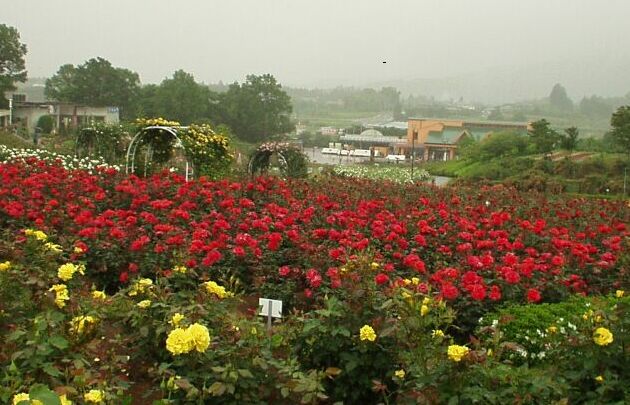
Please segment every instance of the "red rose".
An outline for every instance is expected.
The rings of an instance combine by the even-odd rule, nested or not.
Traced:
[[[536,289],[532,288],[527,291],[527,301],[532,302],[536,302],[540,301],[542,297],[541,296],[540,292]]]
[[[385,274],[384,273],[380,273],[375,276],[375,280],[376,284],[381,285],[382,285],[388,282],[389,281],[389,277]]]

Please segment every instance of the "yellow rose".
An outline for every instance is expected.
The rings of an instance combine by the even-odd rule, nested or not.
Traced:
[[[193,343],[187,330],[182,328],[176,328],[170,332],[167,338],[166,343],[166,349],[174,355],[177,355],[187,353],[191,351],[193,347]]]
[[[445,335],[443,331],[439,329],[432,331],[432,337],[435,338],[441,338],[445,337]]]
[[[73,405],[73,402],[70,400],[68,400],[66,394],[64,394],[59,397],[61,404],[62,405]]]
[[[47,235],[43,232],[39,230],[27,229],[24,232],[26,236],[32,236],[36,239],[40,241],[43,241],[47,240]]]
[[[0,263],[0,272],[2,271],[6,271],[11,267],[11,263],[9,261],[5,261],[5,262]]]
[[[469,352],[468,348],[464,346],[454,345],[450,345],[447,350],[448,358],[456,362],[460,362],[464,356],[465,357]]]
[[[187,268],[184,266],[175,266],[173,269],[174,272],[176,273],[185,274],[187,272]]]
[[[89,391],[89,392],[84,394],[84,399],[86,402],[95,403],[102,403],[104,399],[104,396],[103,391],[99,390],[94,390],[94,389]]]
[[[151,300],[143,300],[139,302],[138,301],[137,305],[139,308],[144,309],[149,308],[151,305]]]
[[[13,405],[17,405],[19,402],[24,401],[29,401],[30,399],[29,394],[27,393],[19,393],[13,396]]]
[[[62,250],[61,246],[50,242],[46,242],[48,243],[45,243],[44,248],[48,250],[55,253],[59,253],[63,251]]]
[[[613,334],[607,328],[599,327],[601,328],[597,328],[593,334],[593,339],[596,344],[601,346],[605,346],[613,342]]]
[[[187,332],[195,350],[202,353],[206,351],[209,346],[210,342],[210,338],[208,329],[204,326],[198,323],[194,323],[187,328]]]
[[[179,326],[180,322],[186,317],[180,313],[175,313],[169,322],[172,325],[176,327]]]
[[[62,265],[58,268],[58,276],[61,280],[66,281],[70,281],[73,277],[74,273],[79,272],[80,274],[84,274],[85,267],[82,265],[75,265],[71,263],[67,263]]]
[[[405,369],[401,369],[396,371],[395,370],[394,374],[397,378],[402,379],[404,379],[406,374],[404,370]]]
[[[367,325],[364,325],[360,330],[360,340],[363,341],[367,340],[371,342],[375,341],[377,336],[374,330],[371,326]]]
[[[70,333],[77,336],[83,335],[85,331],[91,329],[93,325],[97,323],[97,319],[93,317],[88,315],[89,316],[78,316],[73,318],[70,322]]]
[[[618,298],[622,298],[624,296],[625,292],[624,290],[616,290],[615,295]]]
[[[100,300],[103,301],[107,298],[106,294],[102,291],[94,290],[96,291],[92,291],[92,298],[96,300]]]
[[[65,307],[66,303],[64,302],[69,300],[69,295],[67,287],[65,284],[55,284],[48,290],[50,291],[54,291],[55,293],[55,304],[60,308],[61,308]]]
[[[209,281],[202,284],[205,288],[207,293],[216,295],[218,298],[223,299],[223,298],[232,296],[233,294],[227,291],[226,291],[225,287],[221,286],[215,282],[213,281]]]
[[[422,305],[421,308],[421,316],[424,316],[428,314],[429,312],[429,307],[426,305]]]

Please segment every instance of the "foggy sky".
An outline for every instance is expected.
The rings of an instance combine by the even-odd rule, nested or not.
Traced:
[[[562,81],[564,73],[570,78],[574,69],[604,63],[613,67],[630,66],[630,26],[627,22],[630,11],[630,0],[256,0],[0,0],[1,23],[17,27],[28,48],[27,66],[30,77],[49,77],[64,63],[79,64],[92,57],[102,56],[116,65],[138,72],[143,83],[159,82],[180,68],[194,74],[196,79],[207,83],[241,81],[248,73],[273,73],[282,84],[294,86],[362,85],[387,81],[458,76],[499,68],[556,65],[563,66],[550,81]],[[624,94],[630,91],[630,85],[615,93]]]

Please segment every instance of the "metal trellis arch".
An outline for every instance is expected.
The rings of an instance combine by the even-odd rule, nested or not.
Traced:
[[[184,149],[186,158],[185,173],[185,178],[188,182],[193,176],[193,166],[189,160],[188,154],[180,138],[177,133],[177,128],[166,126],[149,126],[140,130],[134,137],[128,147],[126,155],[126,174],[134,173],[136,168],[135,162],[138,149],[145,139],[145,137],[153,131],[157,131],[168,134],[176,140],[176,147],[180,147]],[[144,175],[146,176],[147,161],[152,155],[153,151],[151,143],[147,143],[147,151],[145,158]],[[180,128],[184,129],[187,127],[182,127]]]

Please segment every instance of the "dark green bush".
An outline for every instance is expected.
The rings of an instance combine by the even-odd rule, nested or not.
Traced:
[[[50,115],[44,115],[38,118],[37,126],[41,129],[42,133],[48,134],[51,133],[54,127],[54,118]]]

